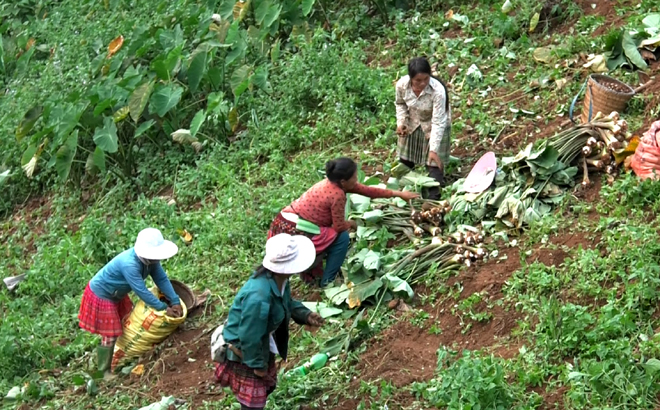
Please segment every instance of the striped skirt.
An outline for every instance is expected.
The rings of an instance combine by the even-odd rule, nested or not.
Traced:
[[[267,397],[275,390],[277,377],[277,368],[274,360],[270,361],[266,376],[262,378],[256,376],[251,368],[242,363],[227,360],[222,363],[216,363],[215,378],[218,383],[223,387],[229,387],[232,391],[238,402],[244,406],[255,408],[261,408],[265,407],[267,401]]]
[[[132,312],[133,305],[127,294],[121,301],[115,302],[105,299],[99,297],[93,292],[88,284],[83,294],[78,317],[80,328],[94,334],[112,338],[121,336],[123,332],[122,320]]]
[[[428,162],[429,147],[429,142],[424,133],[421,126],[420,126],[407,136],[398,138],[397,151],[399,158],[412,162],[416,165],[423,165],[438,166]],[[447,164],[449,160],[451,144],[451,124],[449,123],[445,128],[439,149],[438,155],[443,164]]]

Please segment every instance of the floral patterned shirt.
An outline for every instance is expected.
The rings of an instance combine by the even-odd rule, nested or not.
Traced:
[[[451,110],[445,110],[448,106],[446,90],[441,82],[431,77],[428,85],[418,97],[412,90],[410,78],[407,74],[396,83],[396,110],[397,126],[406,125],[410,134],[420,126],[429,141],[430,150],[439,154],[446,127],[451,123]]]
[[[333,227],[335,231],[340,232],[346,231],[350,228],[350,224],[345,220],[346,192],[339,185],[332,182],[326,178],[316,184],[290,205],[281,211],[297,214],[300,217],[321,227]],[[389,198],[394,196],[394,192],[390,190],[368,186],[362,184],[358,184],[348,193],[353,193],[372,198]]]

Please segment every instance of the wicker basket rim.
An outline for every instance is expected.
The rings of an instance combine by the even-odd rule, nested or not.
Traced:
[[[589,78],[590,82],[596,85],[605,92],[621,96],[631,96],[635,94],[634,89],[629,85],[621,81],[611,77],[605,75],[599,74],[592,74]],[[616,83],[622,85],[631,91],[628,93],[624,93],[607,88],[604,84],[608,82],[611,83]]]

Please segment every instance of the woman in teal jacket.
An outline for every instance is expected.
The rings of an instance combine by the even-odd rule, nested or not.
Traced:
[[[324,321],[317,313],[313,313],[301,303],[292,299],[289,283],[290,276],[306,271],[316,259],[315,246],[310,239],[304,236],[293,236],[286,234],[279,234],[268,240],[266,246],[266,255],[262,264],[238,292],[230,309],[222,335],[227,346],[226,359],[221,363],[217,363],[215,375],[217,381],[224,387],[230,387],[244,410],[264,408],[268,396],[276,387],[277,370],[275,364],[275,355],[279,355],[285,361],[287,356],[290,318],[302,325],[321,326]]]

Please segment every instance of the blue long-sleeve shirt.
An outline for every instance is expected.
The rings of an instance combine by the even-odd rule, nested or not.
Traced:
[[[160,263],[156,262],[149,265],[142,263],[132,247],[118,255],[102,268],[91,280],[89,284],[92,292],[101,298],[118,302],[132,290],[142,300],[149,306],[159,311],[165,309],[169,306],[157,298],[147,288],[144,281],[149,274],[156,285],[167,298],[173,306],[181,303]]]

